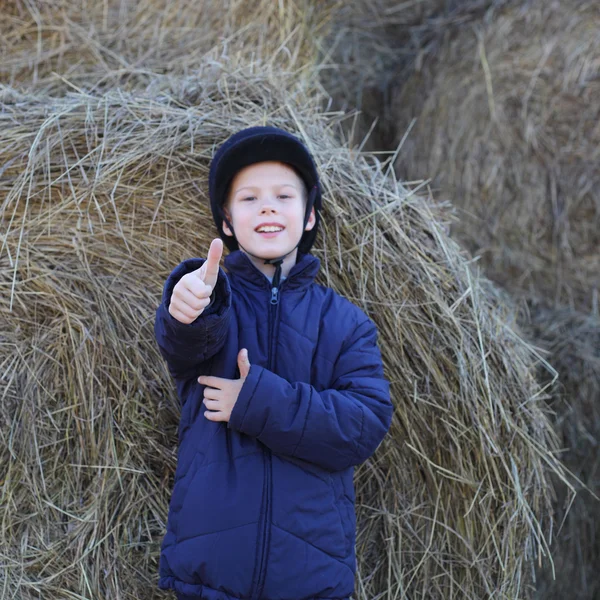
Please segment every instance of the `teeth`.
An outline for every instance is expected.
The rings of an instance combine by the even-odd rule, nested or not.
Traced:
[[[284,228],[273,226],[265,226],[267,227],[262,227],[257,230],[259,232],[273,232],[282,231],[283,229]]]

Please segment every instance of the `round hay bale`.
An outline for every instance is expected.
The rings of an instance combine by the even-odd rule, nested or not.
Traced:
[[[564,476],[536,374],[538,367],[550,369],[513,329],[513,311],[503,297],[473,271],[468,258],[443,230],[445,215],[383,172],[379,163],[335,142],[337,121],[319,109],[323,102],[315,81],[303,88],[295,73],[274,72],[270,65],[241,69],[209,59],[193,77],[179,78],[156,77],[142,94],[109,89],[105,94],[71,93],[59,98],[4,89],[0,109],[0,236],[0,315],[2,382],[1,426],[3,577],[7,594],[21,598],[115,597],[165,598],[156,588],[158,555],[174,476],[179,408],[172,381],[157,349],[151,327],[165,277],[184,257],[202,256],[215,233],[207,197],[208,165],[215,147],[239,128],[269,122],[293,131],[305,139],[320,166],[324,188],[324,222],[315,253],[322,261],[320,279],[362,307],[376,322],[396,410],[390,433],[375,455],[356,470],[359,569],[355,598],[505,599],[530,597],[532,563],[547,552],[545,537],[551,525],[551,475]]]
[[[596,305],[600,280],[600,170],[597,159],[600,142],[600,105],[597,101],[600,89],[600,4],[584,0],[569,0],[562,2],[531,2],[505,9],[486,25],[472,30],[464,29],[441,44],[437,53],[394,93],[393,108],[397,141],[414,124],[396,162],[398,177],[414,179],[432,177],[436,187],[460,209],[460,219],[453,228],[453,235],[479,257],[487,275],[517,296],[536,297],[587,312]]]
[[[577,493],[572,505],[563,486],[557,485],[557,521],[560,527],[554,534],[554,542],[551,547],[556,573],[556,580],[552,579],[551,571],[545,569],[538,574],[540,581],[537,586],[536,599],[550,600],[576,597],[580,600],[592,600],[600,596],[600,580],[597,575],[597,567],[600,561],[600,456],[598,449],[600,442],[600,321],[597,316],[586,315],[568,308],[557,309],[532,302],[527,317],[523,316],[523,326],[536,345],[549,352],[548,360],[558,372],[559,380],[553,388],[551,406],[556,415],[555,421],[561,434],[562,457],[565,464],[581,483],[575,485]]]

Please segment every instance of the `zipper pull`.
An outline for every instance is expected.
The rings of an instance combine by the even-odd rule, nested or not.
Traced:
[[[271,298],[270,303],[274,305],[278,303],[279,301],[279,291],[277,287],[273,287],[271,291]]]

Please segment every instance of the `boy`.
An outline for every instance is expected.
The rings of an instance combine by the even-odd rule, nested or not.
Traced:
[[[188,259],[175,268],[167,280],[155,322],[156,340],[173,376],[182,403],[178,459],[166,533],[161,549],[159,588],[175,590],[179,599],[233,600],[347,599],[353,591],[356,566],[353,468],[372,455],[390,427],[392,412],[388,382],[384,376],[375,325],[360,309],[331,290],[314,282],[321,262],[310,253],[320,218],[321,197],[317,170],[307,149],[295,136],[274,127],[254,127],[237,132],[220,147],[211,163],[209,182],[211,207],[220,238],[212,242],[206,259]],[[223,240],[231,251],[224,261],[227,273],[219,267]]]

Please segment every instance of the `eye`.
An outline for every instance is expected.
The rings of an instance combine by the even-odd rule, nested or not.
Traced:
[[[283,199],[292,197],[286,194],[281,194],[280,193],[279,198],[283,198]]]
[[[246,197],[242,198],[242,201],[246,201],[253,200],[256,198],[253,196],[248,196],[250,197]]]

